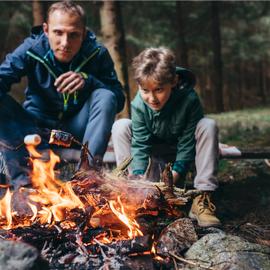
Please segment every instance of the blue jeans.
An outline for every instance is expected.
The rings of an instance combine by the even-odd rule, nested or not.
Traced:
[[[110,137],[111,131],[112,126],[114,121],[117,110],[117,101],[114,93],[106,89],[96,89],[91,95],[84,105],[80,112],[76,115],[69,119],[64,121],[60,125],[60,129],[61,129],[70,133],[77,139],[83,143],[88,142],[88,147],[91,153],[94,157],[98,156],[102,158],[107,148],[107,145]]]

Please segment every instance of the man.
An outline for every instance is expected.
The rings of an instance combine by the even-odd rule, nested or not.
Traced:
[[[15,132],[11,133],[13,128],[8,128],[0,134],[0,139],[13,143],[12,136],[18,143],[23,135],[36,130],[36,126],[63,130],[71,133],[82,142],[89,141],[89,149],[94,157],[102,157],[105,153],[111,129],[116,113],[122,110],[124,103],[124,97],[121,85],[118,80],[112,60],[106,48],[96,41],[95,35],[91,32],[86,30],[86,16],[82,7],[72,2],[66,1],[52,4],[48,11],[47,20],[42,27],[33,28],[32,35],[23,42],[15,51],[8,55],[0,67],[0,112],[5,108],[6,117],[0,117],[0,123],[10,127],[11,121],[15,121]],[[16,187],[28,183],[27,176],[21,171],[26,160],[22,161],[25,149],[16,151],[9,146],[9,151],[5,151],[6,155],[7,166],[13,168],[9,170],[9,175]],[[11,84],[18,82],[25,74],[28,78],[28,86],[26,90],[26,99],[23,105],[25,112],[13,114],[19,108],[5,95],[10,89]],[[10,109],[7,103],[11,103],[14,109]],[[20,128],[27,131],[21,132]],[[27,122],[22,125],[22,121]]]

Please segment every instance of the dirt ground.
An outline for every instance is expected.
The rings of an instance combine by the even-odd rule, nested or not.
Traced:
[[[264,161],[260,160],[243,160],[241,161],[226,161],[228,167],[220,175],[220,186],[215,195],[215,201],[217,208],[217,213],[222,221],[224,230],[242,236],[248,240],[254,242],[270,245],[270,169]]]

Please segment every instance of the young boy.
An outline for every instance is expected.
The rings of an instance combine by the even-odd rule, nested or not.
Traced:
[[[197,174],[194,183],[195,188],[204,192],[194,199],[189,216],[197,220],[199,225],[205,227],[220,225],[220,221],[215,215],[215,207],[211,201],[211,194],[217,187],[216,173],[218,160],[218,130],[213,120],[204,118],[201,103],[193,88],[195,84],[195,77],[190,71],[175,66],[175,55],[167,48],[147,48],[133,59],[134,76],[139,88],[138,92],[132,103],[132,119],[122,119],[115,122],[112,129],[112,136],[117,164],[118,165],[127,157],[132,156],[133,160],[131,166],[132,174],[140,178],[145,174],[150,160],[154,163],[158,163],[156,170],[163,167],[166,162],[173,161],[173,175],[174,183],[177,184],[181,177],[185,175],[191,162],[195,161]]]

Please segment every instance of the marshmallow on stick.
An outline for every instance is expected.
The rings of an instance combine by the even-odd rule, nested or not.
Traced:
[[[35,146],[40,144],[41,142],[41,137],[37,134],[30,134],[32,135],[28,135],[24,137],[24,144],[29,145],[35,145]]]

